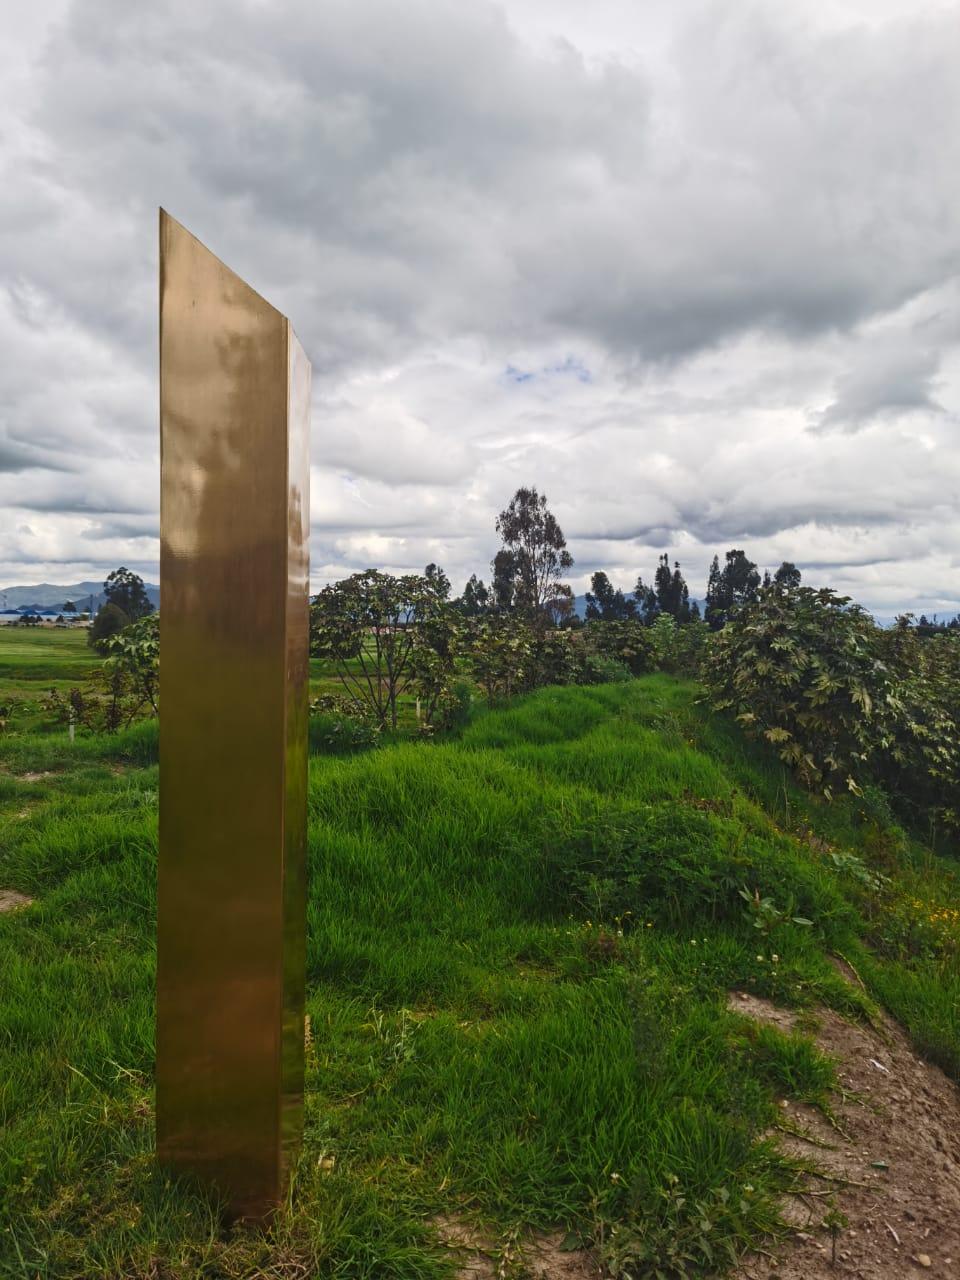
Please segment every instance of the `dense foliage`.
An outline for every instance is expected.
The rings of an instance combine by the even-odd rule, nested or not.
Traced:
[[[87,636],[89,645],[102,655],[110,652],[110,641],[126,627],[154,613],[154,606],[148,597],[143,578],[122,566],[109,574],[103,584],[105,601],[93,618]],[[64,612],[75,612],[75,605],[69,601],[64,604]]]
[[[102,654],[106,653],[109,640],[130,624],[131,619],[119,606],[111,602],[106,602],[98,611],[92,621],[87,633],[87,641],[91,648]]]
[[[717,709],[730,710],[748,731],[764,737],[805,784],[831,795],[838,787],[858,793],[872,782],[884,783],[917,817],[956,831],[960,828],[960,634],[946,631],[932,639],[921,638],[907,617],[885,632],[858,606],[831,591],[773,584],[737,610],[713,639],[704,671]]]
[[[132,621],[136,621],[152,613],[155,609],[148,597],[143,578],[122,566],[109,574],[103,585],[104,594],[108,603],[116,606]]]

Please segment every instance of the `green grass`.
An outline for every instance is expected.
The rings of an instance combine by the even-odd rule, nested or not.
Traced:
[[[44,626],[29,628],[0,625],[0,717],[5,720],[9,729],[40,731],[53,729],[50,719],[41,706],[41,702],[54,688],[64,695],[71,687],[83,684],[100,660],[87,644],[87,629],[63,629]]]
[[[803,1008],[823,1001],[850,1016],[870,1016],[870,999],[840,979],[830,954],[844,954],[925,1050],[960,1078],[960,971],[955,950],[905,915],[907,900],[958,900],[955,872],[897,831],[878,797],[826,807],[795,791],[772,759],[698,704],[696,686],[664,676],[618,685],[546,690],[475,718],[458,741],[392,744],[363,754],[311,759],[306,1132],[290,1204],[268,1233],[222,1229],[210,1197],[157,1171],[151,1153],[157,768],[155,725],[73,743],[25,732],[0,738],[0,885],[36,896],[35,905],[0,922],[0,1276],[218,1276],[445,1277],[453,1269],[430,1224],[439,1214],[475,1216],[505,1238],[518,1228],[562,1228],[587,1241],[603,1236],[619,1257],[671,1264],[679,1241],[704,1275],[708,1248],[723,1261],[777,1229],[779,1197],[796,1172],[765,1135],[785,1094],[826,1105],[835,1070],[805,1037],[751,1028],[725,1006],[734,987]],[[757,930],[738,890],[746,885],[814,923],[804,928],[784,919]]]
[[[53,689],[65,696],[74,686],[83,689],[103,659],[88,646],[86,628],[65,629],[44,625],[31,628],[0,625],[0,721],[5,721],[8,733],[48,734],[55,738],[66,737],[66,727],[56,722],[41,704]],[[345,691],[332,662],[311,657],[309,665],[310,698],[316,698],[323,694],[343,695]],[[405,730],[416,728],[415,697],[405,694],[399,700],[400,723]],[[356,661],[346,663],[351,671],[360,672]],[[27,749],[35,749],[32,741]]]

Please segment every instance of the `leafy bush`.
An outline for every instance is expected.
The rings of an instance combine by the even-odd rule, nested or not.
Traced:
[[[557,684],[564,685],[580,683],[580,675],[586,655],[581,636],[576,631],[559,629],[544,629],[533,632],[532,639],[529,688]]]
[[[532,671],[534,638],[532,628],[522,619],[514,615],[500,615],[492,613],[473,621],[467,646],[468,654],[476,678],[491,705],[500,699],[522,691],[530,685]]]
[[[626,666],[632,676],[637,676],[652,672],[656,667],[656,658],[650,634],[651,630],[638,621],[591,622],[584,630],[589,645],[596,654],[603,658],[614,660]]]
[[[311,751],[315,753],[349,753],[376,747],[380,740],[380,725],[364,704],[335,694],[324,694],[311,703],[308,736]]]
[[[806,786],[819,789],[829,798],[837,787],[860,794],[878,781],[911,809],[915,819],[923,816],[957,834],[960,825],[960,636],[951,632],[923,639],[905,616],[892,631],[883,631],[859,606],[829,590],[773,587],[761,591],[757,600],[743,607],[713,639],[703,671],[717,709],[730,709],[747,731],[769,741]]]
[[[955,835],[960,832],[960,635],[954,630],[926,639],[904,617],[893,631],[882,633],[882,644],[898,674],[897,696],[899,713],[894,724],[894,740],[879,762],[879,774],[885,785],[909,805],[914,821],[927,820],[932,826],[938,823]]]
[[[88,644],[99,653],[103,654],[107,653],[107,644],[109,640],[130,624],[130,618],[119,606],[112,602],[108,601],[101,606],[90,625],[87,635]]]
[[[799,587],[791,589],[769,588],[752,604],[745,606],[714,638],[705,672],[717,709],[731,709],[745,729],[768,740],[807,786],[821,788],[828,797],[837,785],[858,792],[874,752],[893,741],[896,700],[895,679],[881,656],[875,624],[861,608],[831,591]]]
[[[623,662],[617,659],[596,654],[588,654],[584,657],[579,674],[578,683],[585,685],[594,685],[608,683],[617,683],[631,680],[633,676],[628,666]]]

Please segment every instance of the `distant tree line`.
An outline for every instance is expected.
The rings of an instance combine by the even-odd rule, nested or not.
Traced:
[[[559,577],[574,565],[559,524],[547,506],[547,498],[534,487],[518,489],[507,508],[498,515],[495,526],[503,544],[493,558],[490,586],[473,573],[455,604],[466,617],[479,617],[491,611],[499,613],[518,612],[550,626],[578,626],[573,591]],[[619,622],[636,621],[650,627],[664,614],[680,625],[703,621],[718,631],[737,608],[756,599],[760,588],[772,585],[784,588],[800,586],[801,572],[794,563],[784,561],[772,576],[767,570],[763,575],[742,549],[728,550],[722,568],[716,555],[710,567],[703,616],[696,600],[692,600],[678,560],[671,566],[667,552],[660,555],[651,586],[638,577],[632,593],[614,587],[605,571],[594,572],[586,599],[585,621]]]
[[[764,574],[742,549],[731,549],[710,565],[703,617],[678,563],[661,553],[650,585],[639,576],[632,593],[616,588],[602,570],[592,575],[584,619],[577,617],[573,592],[563,578],[574,563],[561,528],[546,499],[535,487],[520,487],[494,521],[500,544],[492,559],[490,585],[473,573],[458,598],[451,598],[450,578],[437,563],[427,565],[422,575],[394,576],[370,569],[326,586],[312,601],[312,652],[331,661],[344,689],[341,701],[321,708],[367,718],[376,729],[397,728],[402,695],[415,696],[422,728],[446,725],[462,709],[464,680],[482,688],[490,701],[546,683],[592,683],[660,670],[699,675],[708,639],[769,598],[785,602],[799,600],[801,570],[789,560]]]
[[[450,724],[462,711],[471,685],[480,687],[490,701],[548,683],[594,683],[631,677],[654,669],[693,670],[706,629],[681,574],[663,555],[650,590],[640,582],[632,599],[615,590],[604,573],[594,574],[585,623],[576,616],[574,592],[561,578],[574,564],[562,530],[544,495],[533,487],[520,487],[494,522],[501,545],[493,557],[490,586],[472,574],[459,598],[451,599],[450,579],[438,564],[427,564],[423,574],[395,577],[370,569],[324,587],[312,601],[312,653],[331,661],[344,689],[340,702],[327,697],[317,709],[368,719],[377,729],[397,728],[401,696],[415,696],[422,728],[428,730]]]
[[[352,726],[349,742],[363,746],[399,723],[401,698],[415,701],[418,726],[426,732],[453,725],[465,714],[477,686],[492,701],[545,684],[598,684],[660,670],[695,676],[712,692],[716,709],[731,710],[745,730],[762,736],[807,785],[829,796],[838,788],[859,794],[877,782],[918,820],[960,837],[960,616],[947,622],[904,614],[890,630],[880,627],[849,598],[804,586],[797,565],[785,560],[774,573],[762,573],[742,549],[732,549],[710,565],[703,618],[677,562],[661,553],[650,586],[639,577],[631,594],[614,587],[604,571],[593,573],[583,622],[575,615],[573,591],[561,578],[574,564],[559,524],[537,488],[519,488],[494,523],[501,545],[493,557],[490,587],[473,574],[456,600],[447,573],[433,562],[420,574],[394,576],[371,568],[326,586],[311,601],[311,653],[329,660],[344,692],[319,698],[314,708]],[[108,731],[159,709],[159,634],[156,617],[141,578],[121,566],[104,583],[105,602],[94,619],[89,639],[107,659],[87,689],[51,694],[50,706],[63,720]]]

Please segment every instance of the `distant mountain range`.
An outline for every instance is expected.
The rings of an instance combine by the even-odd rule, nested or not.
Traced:
[[[72,601],[76,606],[78,612],[96,611],[105,600],[102,582],[83,582],[68,586],[45,584],[0,588],[0,612],[23,612],[60,614],[65,603]],[[146,593],[155,607],[159,607],[160,591],[156,584],[144,583]]]
[[[96,611],[105,600],[101,582],[87,581],[68,586],[46,584],[0,588],[0,614],[7,612],[33,612],[43,614],[59,614],[67,601],[72,601],[80,612]],[[146,591],[155,608],[159,608],[160,590],[158,584],[144,583]],[[584,618],[586,610],[586,595],[576,595],[575,600],[575,610],[578,616]],[[874,614],[875,621],[881,626],[891,626],[895,620],[896,615],[884,615]],[[702,615],[706,601],[697,600]]]

